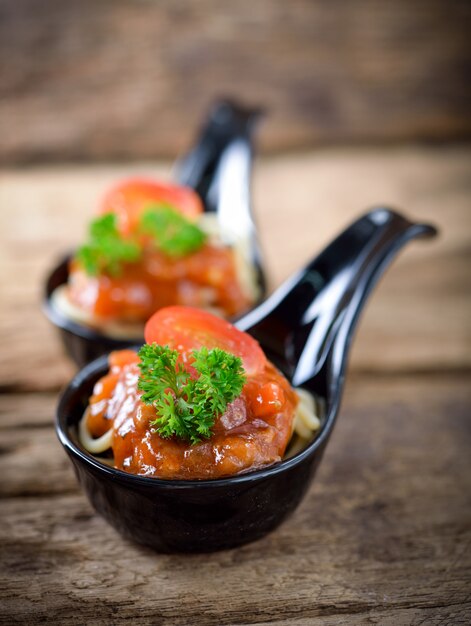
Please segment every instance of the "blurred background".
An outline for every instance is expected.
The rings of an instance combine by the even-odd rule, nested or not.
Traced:
[[[268,112],[257,134],[258,155],[254,175],[254,206],[272,289],[318,251],[360,213],[377,204],[396,206],[416,219],[435,222],[441,229],[440,239],[427,245],[412,245],[391,270],[364,316],[353,356],[353,371],[428,371],[443,367],[461,370],[471,366],[471,293],[468,268],[471,261],[471,114],[471,3],[467,0],[353,0],[345,3],[334,0],[238,0],[233,2],[154,0],[0,0],[0,230],[1,288],[0,337],[5,347],[0,362],[5,387],[56,388],[65,381],[68,370],[50,329],[38,310],[44,277],[61,253],[78,245],[103,193],[121,177],[136,174],[170,177],[172,162],[190,147],[213,100],[222,96],[237,97],[243,104],[264,106]],[[10,362],[14,353],[18,367]]]
[[[270,153],[343,143],[464,140],[471,137],[471,77],[470,32],[471,4],[466,0],[350,0],[291,0],[238,0],[234,2],[165,0],[82,0],[76,3],[59,0],[0,0],[0,159],[6,165],[46,162],[87,161],[170,157],[187,147],[211,99],[222,94],[238,95],[249,103],[263,103],[271,112],[260,138],[262,151]]]
[[[64,623],[114,623],[135,615],[161,623],[262,623],[277,609],[294,623],[403,624],[469,623],[470,542],[471,282],[471,0],[125,0],[0,0],[0,514],[0,555],[4,553],[2,623],[45,623],[58,614]],[[103,193],[121,178],[136,175],[170,178],[173,161],[189,148],[214,98],[232,96],[249,105],[263,105],[268,113],[257,133],[257,156],[253,179],[253,204],[271,290],[310,259],[352,221],[373,206],[390,205],[416,220],[435,223],[441,232],[437,240],[410,243],[381,280],[361,319],[350,360],[343,409],[311,495],[297,514],[265,542],[256,542],[242,552],[187,561],[150,555],[125,543],[88,508],[52,429],[58,393],[75,371],[41,309],[45,278],[60,257],[80,244]]]
[[[127,617],[162,623],[266,623],[271,619],[285,623],[412,624],[469,623],[470,538],[471,280],[471,0],[55,0],[0,0],[0,511],[0,573],[4,572],[1,623],[42,623],[59,614],[63,623],[119,623]],[[355,218],[375,205],[393,206],[415,220],[436,223],[441,235],[432,241],[410,243],[380,281],[361,319],[353,345],[341,415],[310,497],[292,520],[267,539],[238,552],[188,561],[156,558],[125,543],[89,510],[52,429],[58,394],[76,370],[63,353],[54,329],[41,311],[45,279],[58,260],[81,242],[103,194],[120,179],[135,175],[171,178],[173,161],[189,149],[213,101],[223,95],[268,111],[256,134],[257,154],[253,178],[253,206],[271,290],[312,258]]]

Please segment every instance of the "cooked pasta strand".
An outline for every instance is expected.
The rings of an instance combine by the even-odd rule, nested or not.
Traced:
[[[88,429],[87,423],[88,409],[83,416],[79,423],[79,440],[83,447],[88,451],[95,454],[102,453],[110,449],[112,445],[112,440],[113,428],[111,427],[105,434],[98,438],[93,438]]]

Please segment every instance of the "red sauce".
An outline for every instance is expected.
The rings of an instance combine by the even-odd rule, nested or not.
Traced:
[[[91,399],[87,425],[92,435],[99,436],[113,426],[113,448],[115,467],[130,473],[169,479],[205,479],[229,476],[273,464],[282,459],[292,432],[292,425],[298,400],[288,381],[268,362],[264,370],[248,379],[240,397],[231,402],[224,414],[216,420],[211,438],[195,445],[174,438],[166,439],[159,436],[150,424],[156,419],[155,408],[142,404],[137,386],[138,373],[137,356],[133,351],[121,351],[110,354],[110,373],[97,382]]]
[[[77,261],[73,260],[70,265],[68,293],[72,303],[92,315],[103,319],[134,322],[145,321],[158,309],[169,305],[178,304],[202,308],[219,307],[228,318],[248,310],[251,303],[241,286],[237,275],[233,249],[206,244],[200,250],[183,258],[173,259],[155,250],[146,250],[141,262],[124,265],[122,273],[116,278],[106,274],[95,277],[88,276]]]

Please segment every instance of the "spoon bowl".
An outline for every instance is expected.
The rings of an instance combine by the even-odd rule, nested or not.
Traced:
[[[78,479],[96,510],[126,537],[162,552],[208,552],[234,547],[260,538],[280,524],[297,506],[306,492],[320,462],[339,410],[348,355],[355,325],[368,296],[379,277],[401,247],[413,237],[432,237],[436,232],[432,226],[412,223],[391,209],[377,209],[357,220],[307,266],[288,280],[269,299],[235,324],[259,340],[267,355],[285,374],[295,386],[303,387],[320,399],[325,408],[317,436],[297,454],[269,467],[228,478],[209,480],[165,480],[129,474],[106,465],[81,448],[77,439],[76,430],[96,381],[108,371],[107,358],[103,356],[81,370],[64,391],[57,410],[56,425],[58,436],[74,466]]]
[[[205,214],[215,214],[219,232],[224,243],[231,246],[237,245],[243,251],[246,263],[253,268],[254,278],[258,293],[257,304],[266,294],[266,282],[251,204],[250,182],[253,159],[253,135],[261,113],[260,109],[245,108],[234,102],[223,100],[214,105],[192,150],[174,166],[175,179],[179,184],[192,187],[202,198]],[[79,367],[112,350],[118,350],[143,341],[134,337],[116,337],[106,334],[95,328],[72,320],[55,306],[52,297],[55,290],[68,282],[71,253],[62,258],[46,279],[43,302],[43,309],[47,317],[57,329],[66,352]]]

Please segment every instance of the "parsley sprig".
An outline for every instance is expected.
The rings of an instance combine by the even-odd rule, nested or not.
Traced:
[[[206,235],[197,225],[190,221],[183,215],[168,205],[162,204],[149,206],[142,215],[140,222],[140,231],[153,236],[155,247],[170,257],[181,257],[196,251],[203,245],[206,239]]]
[[[141,216],[135,233],[125,236],[119,231],[117,216],[112,213],[99,217],[91,222],[89,230],[89,241],[78,249],[77,258],[87,274],[94,276],[105,273],[115,276],[119,275],[124,263],[135,262],[141,258],[144,246],[142,235],[149,235],[154,246],[168,256],[175,258],[185,256],[194,252],[202,246],[206,240],[206,235],[199,227],[169,205],[150,205]]]
[[[120,273],[123,262],[136,262],[141,256],[141,248],[135,240],[123,238],[117,227],[117,218],[116,214],[108,213],[91,222],[89,230],[89,241],[79,248],[76,256],[88,275],[95,276],[105,272],[115,276]]]
[[[246,378],[241,359],[219,348],[194,350],[192,366],[199,374],[198,378],[193,379],[178,360],[179,353],[171,348],[154,343],[144,345],[138,353],[140,358],[138,389],[143,392],[141,399],[144,404],[155,407],[157,417],[152,423],[161,437],[168,438],[174,436],[195,444],[211,436],[211,431],[217,417],[223,414],[228,404],[241,394]]]

